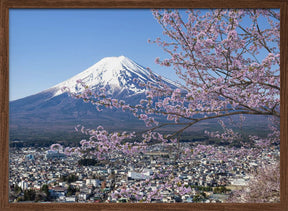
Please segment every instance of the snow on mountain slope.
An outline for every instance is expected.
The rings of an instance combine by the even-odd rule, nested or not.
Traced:
[[[54,97],[59,95],[63,93],[61,89],[65,87],[69,88],[71,92],[81,92],[82,88],[81,85],[77,84],[77,80],[81,80],[93,90],[98,88],[105,87],[108,93],[112,95],[116,93],[118,94],[126,90],[128,97],[145,92],[144,88],[139,86],[134,80],[135,77],[142,82],[150,81],[155,82],[154,80],[150,78],[150,72],[146,69],[128,58],[123,56],[117,57],[108,57],[104,58],[89,68],[73,77],[65,81],[60,83],[53,87],[48,90],[50,91],[54,91]],[[171,81],[167,79],[163,78],[165,82],[173,86],[177,87],[177,85]]]

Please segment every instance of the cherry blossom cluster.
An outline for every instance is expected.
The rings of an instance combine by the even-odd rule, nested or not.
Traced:
[[[115,132],[110,133],[101,126],[98,126],[97,129],[87,129],[83,127],[85,126],[78,125],[75,129],[82,132],[82,133],[90,136],[89,140],[84,139],[80,141],[80,147],[66,147],[63,152],[67,155],[71,155],[75,154],[79,155],[83,157],[94,157],[100,160],[109,160],[114,156],[121,153],[127,156],[131,156],[140,152],[145,152],[146,144],[141,142],[139,143],[132,140],[135,138],[135,133],[121,132],[123,133]],[[54,149],[56,147],[60,148],[58,144],[50,147]]]
[[[238,203],[265,203],[269,202],[271,203],[280,202],[279,191],[280,193],[280,178],[279,174],[280,170],[280,166],[279,163],[274,163],[269,165],[265,164],[258,168],[257,171],[252,174],[248,184],[246,187],[240,190],[234,191],[227,201],[227,202]]]

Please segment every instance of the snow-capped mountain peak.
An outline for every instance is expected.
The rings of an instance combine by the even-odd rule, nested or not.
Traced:
[[[82,72],[71,78],[63,82],[58,84],[50,89],[54,90],[54,96],[57,96],[63,93],[61,89],[65,87],[69,88],[71,92],[79,92],[83,90],[82,86],[76,83],[80,80],[90,87],[89,88],[93,90],[105,87],[108,92],[107,94],[118,94],[126,90],[126,95],[131,96],[141,93],[145,92],[144,88],[135,83],[134,77],[143,82],[154,80],[149,77],[150,73],[147,69],[128,58],[124,56],[120,56],[118,57],[108,57],[104,58],[98,62]],[[167,83],[172,83],[169,81],[167,80]]]

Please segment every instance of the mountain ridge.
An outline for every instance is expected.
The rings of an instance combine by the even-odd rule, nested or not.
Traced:
[[[147,69],[126,57],[121,56],[117,57],[106,57],[90,67],[76,75],[41,92],[10,102],[10,136],[16,137],[22,133],[29,133],[26,131],[41,133],[41,131],[56,132],[74,132],[74,126],[80,123],[93,128],[102,125],[106,128],[123,130],[128,129],[143,130],[145,126],[144,122],[134,117],[133,114],[115,109],[105,109],[100,113],[92,104],[83,102],[83,99],[76,99],[71,97],[67,93],[62,91],[63,86],[69,88],[71,92],[80,92],[83,90],[75,81],[82,80],[92,91],[96,91],[103,87],[107,90],[107,95],[116,98],[124,100],[130,104],[136,104],[143,98],[145,98],[145,87],[141,87],[134,79],[147,83],[148,81],[155,82],[150,76],[150,72]],[[166,84],[175,88],[176,84],[167,79],[163,78]]]

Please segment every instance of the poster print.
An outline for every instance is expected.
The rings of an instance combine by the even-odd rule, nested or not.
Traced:
[[[96,109],[110,117],[117,116],[119,108],[127,113],[128,122],[134,118],[142,120],[148,127],[133,134],[132,130],[116,132],[102,124],[103,116],[97,119],[100,126],[94,129],[85,129],[83,122],[90,123],[86,115],[90,115],[88,108],[82,114],[79,108],[74,114],[77,120],[82,118],[82,124],[75,127],[86,137],[77,145],[66,147],[69,143],[62,140],[52,144],[49,150],[42,154],[36,150],[36,155],[41,156],[49,162],[58,162],[55,160],[77,160],[77,165],[84,169],[92,166],[103,167],[98,173],[103,175],[88,175],[85,181],[73,175],[57,175],[58,181],[53,185],[40,186],[40,191],[28,188],[29,180],[20,182],[24,189],[32,196],[45,197],[59,190],[58,202],[62,202],[67,199],[73,202],[91,202],[89,194],[81,192],[91,186],[100,192],[96,202],[133,202],[229,202],[239,196],[246,201],[250,192],[245,191],[245,186],[262,172],[275,176],[270,178],[274,183],[268,196],[264,192],[261,201],[254,200],[253,202],[279,202],[279,156],[279,123],[276,119],[280,117],[279,98],[280,85],[279,72],[279,35],[275,29],[279,24],[276,20],[273,26],[261,29],[266,32],[270,31],[271,40],[266,40],[274,51],[266,55],[261,51],[267,48],[245,43],[245,34],[238,32],[235,25],[240,26],[229,19],[226,27],[231,29],[225,32],[221,29],[226,24],[219,25],[219,36],[198,33],[190,43],[195,51],[195,63],[188,61],[194,54],[186,55],[177,52],[180,47],[186,52],[191,46],[181,43],[181,37],[174,36],[189,33],[188,24],[184,25],[188,30],[178,30],[181,26],[179,16],[183,15],[188,21],[197,22],[188,18],[199,15],[198,21],[204,25],[206,15],[211,21],[211,14],[226,14],[237,19],[242,16],[246,25],[249,20],[243,15],[252,11],[216,11],[192,11],[190,16],[180,10],[179,13],[172,11],[152,11],[157,23],[157,19],[165,32],[171,32],[171,39],[179,40],[179,46],[156,38],[155,43],[171,54],[171,58],[164,59],[156,57],[155,62],[165,66],[174,66],[176,73],[170,80],[153,73],[126,56],[106,57],[85,71],[44,91],[49,96],[49,89],[54,91],[52,98],[57,97],[63,103],[63,95],[68,98],[71,106],[73,100],[83,100]],[[213,166],[233,166],[230,172],[217,172],[221,167],[198,181],[192,181],[191,175],[193,167],[207,168]],[[271,123],[270,129],[265,128],[266,134],[258,128],[249,135],[247,120],[259,122]],[[30,147],[24,153],[23,162],[33,163],[36,158],[33,154],[35,149]],[[199,138],[197,129],[190,129],[206,120],[210,124]],[[131,105],[136,94],[145,94],[138,104]],[[258,12],[261,25],[266,12],[253,10],[255,16]],[[237,156],[242,168],[230,161]],[[152,168],[144,168],[139,165],[141,159]],[[223,65],[226,58],[226,73],[216,65]],[[208,64],[214,56],[219,64]],[[273,10],[273,18],[279,17],[279,11]],[[239,70],[246,64],[247,75]],[[23,141],[15,139],[14,145],[22,145]],[[267,162],[264,169],[257,168],[262,162]],[[262,26],[256,24],[251,20],[252,25],[260,30]],[[218,125],[208,120],[219,118]],[[255,62],[246,55],[254,53]],[[118,75],[118,81],[106,76]],[[165,130],[157,130],[171,125],[176,126]],[[197,77],[201,77],[189,84],[191,77]],[[213,181],[220,176],[221,184]],[[44,116],[46,124],[53,115],[47,118]],[[175,76],[179,76],[179,81],[173,81]],[[255,74],[259,67],[263,72]],[[141,141],[139,133],[144,131]],[[102,83],[95,84],[95,78]],[[227,95],[229,100],[220,98]],[[250,119],[250,114],[258,117]],[[237,118],[224,118],[237,115]],[[251,102],[254,98],[259,103]],[[195,23],[197,29],[201,25]],[[227,47],[229,53],[224,54]],[[237,102],[233,102],[233,98],[237,98]],[[252,175],[256,169],[258,174]],[[269,74],[270,82],[266,81]],[[266,105],[272,105],[271,110]],[[257,116],[263,115],[263,120]],[[198,138],[192,138],[196,133]],[[246,77],[242,80],[239,75]],[[56,117],[57,110],[53,109]],[[166,169],[165,162],[169,163]],[[228,54],[233,60],[227,58]],[[232,71],[238,71],[238,75]],[[17,115],[22,116],[21,111]],[[260,105],[265,102],[265,106]]]

